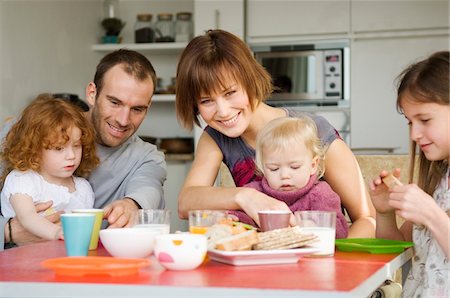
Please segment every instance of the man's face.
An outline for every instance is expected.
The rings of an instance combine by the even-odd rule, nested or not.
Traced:
[[[134,77],[126,73],[121,65],[116,65],[105,73],[103,80],[103,88],[98,96],[96,86],[91,82],[87,88],[87,99],[91,103],[92,107],[90,111],[91,115],[91,119],[96,133],[96,141],[100,144],[110,147],[115,147],[122,144],[135,133],[144,119],[150,106],[154,86],[151,78],[149,77],[143,81],[139,81]]]

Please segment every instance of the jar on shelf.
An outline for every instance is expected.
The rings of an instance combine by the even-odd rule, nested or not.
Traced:
[[[155,32],[154,27],[152,23],[152,14],[139,14],[138,13],[136,22],[134,27],[135,35],[135,43],[150,43],[154,42],[155,38]]]
[[[175,33],[175,41],[178,42],[186,42],[190,41],[193,37],[193,29],[192,14],[189,12],[180,12],[176,14]]]
[[[155,41],[158,42],[174,42],[175,40],[174,29],[173,14],[169,13],[162,13],[158,14],[158,19],[155,25],[156,37]]]

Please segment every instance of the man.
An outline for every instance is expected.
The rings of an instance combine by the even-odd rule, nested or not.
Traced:
[[[151,98],[155,90],[156,75],[152,65],[144,56],[134,51],[122,49],[106,55],[97,66],[94,81],[89,83],[86,89],[86,98],[91,107],[86,117],[92,124],[96,133],[97,153],[100,159],[100,166],[92,172],[88,179],[94,190],[96,198],[94,208],[104,208],[106,218],[111,228],[130,226],[134,223],[138,208],[151,209],[164,209],[163,184],[166,178],[166,166],[163,154],[156,150],[155,146],[144,142],[135,134],[144,119],[151,104]],[[21,245],[42,240],[24,230],[19,221],[14,218],[9,220],[4,217],[0,217],[0,250],[4,247],[4,240],[7,247],[14,244]],[[51,202],[46,202],[35,207],[38,212],[45,210],[51,206]],[[59,214],[54,214],[47,217],[52,222],[59,220]]]

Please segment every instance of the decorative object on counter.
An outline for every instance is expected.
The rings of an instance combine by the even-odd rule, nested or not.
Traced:
[[[89,107],[88,104],[79,98],[78,95],[69,93],[56,93],[52,95],[54,96],[52,97],[64,99],[69,101],[79,107],[85,112],[89,111]]]
[[[126,24],[126,23],[121,20],[121,19],[117,18],[113,17],[115,18],[106,18],[102,20],[101,24],[103,28],[104,28],[106,32],[102,39],[103,44],[104,43],[120,43],[121,41],[121,37],[119,37],[119,35],[121,31]]]
[[[190,41],[193,37],[193,23],[191,19],[193,15],[189,12],[180,12],[176,14],[175,33],[175,41],[178,42],[186,42]]]
[[[134,27],[135,33],[135,43],[150,43],[154,42],[155,37],[155,33],[153,24],[152,23],[152,19],[153,15],[151,14],[139,14],[138,13],[136,22]]]
[[[170,94],[175,94],[176,86],[176,77],[172,77],[171,80],[171,84],[167,86],[167,93]]]
[[[157,145],[158,138],[157,140],[157,138],[152,136],[148,136],[140,135],[139,137],[144,141],[152,144]]]
[[[157,42],[173,42],[175,41],[174,34],[174,29],[173,14],[169,13],[162,13],[158,14],[158,19],[155,25],[156,36],[157,36],[155,40]]]
[[[192,138],[162,138],[160,141],[159,148],[166,153],[171,154],[185,154],[194,152],[194,139]]]

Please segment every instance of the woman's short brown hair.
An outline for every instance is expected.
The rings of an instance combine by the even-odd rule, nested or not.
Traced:
[[[40,171],[41,167],[41,162],[42,150],[64,145],[70,139],[69,132],[70,128],[76,127],[81,130],[82,158],[79,166],[76,170],[74,174],[78,176],[86,176],[98,165],[99,160],[96,154],[95,143],[95,135],[92,126],[86,119],[81,109],[75,105],[63,99],[54,98],[51,94],[41,94],[31,103],[24,109],[19,120],[12,127],[5,139],[1,156],[6,163],[6,167],[2,178],[4,179],[9,172],[14,169],[22,171],[31,170]]]
[[[218,91],[229,86],[224,86],[230,77],[236,80],[245,91],[248,96],[252,108],[255,108],[258,104],[269,96],[273,90],[272,80],[269,73],[256,61],[247,45],[238,37],[228,32],[221,30],[209,30],[203,35],[195,37],[188,45],[181,55],[177,70],[176,99],[176,110],[178,119],[185,128],[191,130],[194,123],[200,126],[198,116],[198,100],[202,94],[209,94],[214,91]]]

